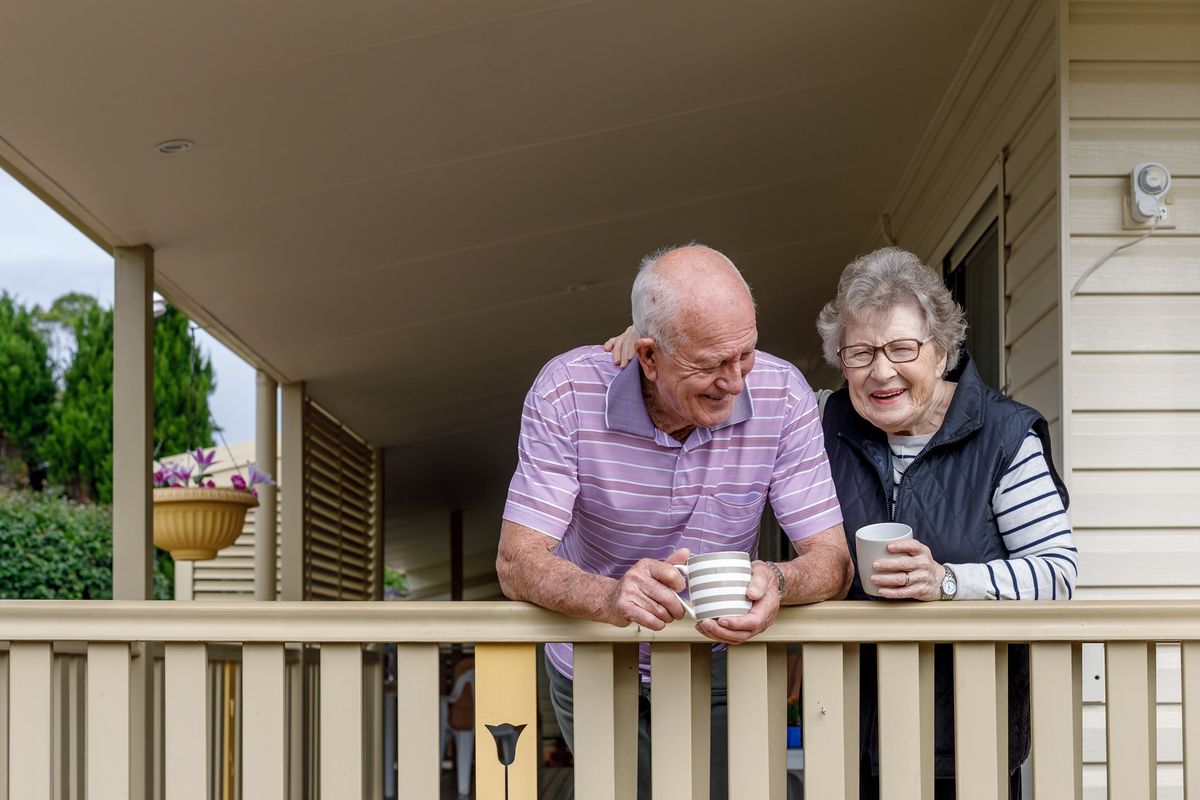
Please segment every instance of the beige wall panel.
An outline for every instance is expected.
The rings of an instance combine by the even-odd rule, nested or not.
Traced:
[[[1055,369],[1048,370],[1027,385],[1011,392],[1012,398],[1039,411],[1051,424],[1061,419],[1062,405],[1062,399],[1061,376],[1056,364]]]
[[[997,80],[994,91],[981,106],[981,113],[972,120],[969,127],[961,131],[955,147],[944,154],[944,159],[929,189],[929,197],[947,199],[935,214],[931,208],[920,218],[919,233],[911,240],[920,248],[917,252],[926,253],[943,237],[946,228],[960,210],[962,200],[970,194],[1000,152],[1029,120],[1038,100],[1053,86],[1055,58],[1052,29],[1040,27],[1042,17],[1050,3],[1039,3],[1036,12],[1040,35],[1024,37],[1012,45],[1012,52]],[[1006,235],[1006,243],[1011,241],[1011,235]]]
[[[1076,63],[1071,64],[1070,79],[1070,111],[1072,119],[1091,118],[1122,118],[1193,119],[1200,118],[1200,93],[1195,88],[1200,85],[1200,63],[1180,63],[1158,62],[1137,64],[1123,63]]]
[[[1058,306],[1060,285],[1060,280],[1056,259],[1050,258],[1031,277],[1012,292],[1006,317],[1005,336],[1011,342],[1018,341],[1029,332],[1038,321],[1045,319],[1050,312]]]
[[[1045,151],[1050,148],[1057,152],[1058,107],[1057,94],[1052,85],[1042,96],[1027,122],[1014,137],[1010,145],[1005,163],[1005,187],[1019,186],[1037,163],[1045,158]]]
[[[986,107],[996,105],[983,100],[991,90],[990,84],[1001,65],[1012,62],[1012,47],[1014,39],[1030,29],[1030,13],[1037,5],[1050,6],[1035,0],[1023,0],[998,8],[987,22],[992,28],[990,36],[982,43],[974,61],[956,77],[918,150],[918,156],[910,163],[898,184],[899,189],[891,204],[894,230],[916,235],[915,227],[921,223],[923,217],[933,213],[927,206],[931,184],[945,167],[942,156],[958,148],[972,149],[978,142],[979,134],[973,139],[967,139],[965,132],[971,125],[973,119],[983,113]],[[942,218],[951,219],[958,209],[942,211]],[[1040,33],[1045,26],[1033,25]]]
[[[1200,485],[1200,471],[1114,471],[1101,472],[1076,472],[1073,476],[1071,514],[1072,521],[1076,527],[1168,527],[1191,528],[1200,527],[1200,505],[1196,501],[1196,487]]]
[[[1083,61],[1200,61],[1200,13],[1186,3],[1148,3],[1143,0],[1132,0],[1128,2],[1092,4],[1072,3],[1072,9],[1069,46],[1072,58]]]
[[[1156,237],[1154,242],[1145,242],[1117,253],[1091,274],[1080,289],[1080,296],[1091,294],[1151,294],[1200,293],[1200,239],[1192,237]],[[1069,285],[1073,286],[1081,275],[1114,247],[1129,241],[1127,237],[1076,237],[1071,240],[1068,263]]]
[[[1182,781],[1182,768],[1178,765],[1160,765],[1158,769],[1158,783],[1157,800],[1184,800]],[[1083,782],[1084,786],[1083,800],[1110,800],[1107,790],[1107,778],[1104,764],[1085,765]]]
[[[1012,243],[1005,267],[1006,292],[1011,293],[1023,283],[1046,270],[1057,272],[1057,256],[1059,244],[1059,215],[1057,198],[1041,210],[1031,225]]]
[[[1142,296],[1134,297],[1076,296],[1072,308],[1071,348],[1075,352],[1126,352],[1187,353],[1200,351],[1200,295],[1194,296]]]
[[[1087,119],[1071,121],[1070,126],[1069,162],[1071,175],[1081,177],[1127,176],[1134,165],[1143,161],[1157,161],[1167,165],[1173,175],[1195,177],[1200,175],[1200,120],[1116,119]]]
[[[1125,231],[1122,227],[1122,199],[1128,191],[1128,177],[1114,178],[1071,178],[1070,185],[1071,231],[1073,235],[1115,235],[1129,237],[1140,235],[1140,231]],[[1173,177],[1168,197],[1173,199],[1174,228],[1155,232],[1153,238],[1164,238],[1169,236],[1200,235],[1200,179]],[[1148,242],[1136,246],[1141,249],[1148,245],[1153,248],[1154,242]],[[1200,97],[1200,83],[1195,88],[1195,93]]]
[[[1157,669],[1155,695],[1158,701],[1163,704],[1180,703],[1182,695],[1181,690],[1182,662],[1180,645],[1176,643],[1161,643],[1156,646]],[[1084,693],[1083,698],[1089,707],[1101,707],[1105,698],[1105,674],[1104,645],[1098,643],[1082,644],[1083,655]]]
[[[1143,468],[1200,469],[1200,412],[1179,411],[1175,412],[1131,412],[1127,413],[1079,412],[1074,417],[1074,465],[1076,469]]]
[[[1163,586],[1153,585],[1136,587],[1081,587],[1076,590],[1075,599],[1103,600],[1200,600],[1200,586]]]
[[[1058,362],[1060,322],[1060,311],[1056,307],[1031,326],[1017,339],[1006,341],[1009,346],[1007,372],[1014,390],[1027,385]]]
[[[1200,410],[1200,355],[1152,354],[1120,355],[1078,354],[1072,356],[1071,404],[1075,410]]]
[[[1160,703],[1156,709],[1157,737],[1157,755],[1160,764],[1182,764],[1183,741],[1182,726],[1182,705],[1178,703]],[[1084,762],[1088,764],[1105,764],[1107,754],[1105,705],[1101,704],[1092,704],[1084,706],[1084,737],[1083,742]]]
[[[1047,145],[1018,185],[1012,186],[1005,185],[1010,197],[1006,217],[1005,237],[1008,243],[1014,242],[1036,219],[1042,210],[1054,200],[1058,189],[1059,179],[1057,140]]]
[[[1186,586],[1195,583],[1196,564],[1200,564],[1200,529],[1192,528],[1150,530],[1084,529],[1076,528],[1075,540],[1079,549],[1080,581],[1088,586],[1134,587],[1147,585]],[[1136,557],[1131,559],[1131,551],[1136,552]]]

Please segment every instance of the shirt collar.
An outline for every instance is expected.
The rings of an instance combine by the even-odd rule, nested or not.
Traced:
[[[606,394],[605,422],[608,428],[648,438],[654,438],[656,429],[647,411],[642,393],[641,381],[642,373],[639,362],[635,359],[628,367],[620,371],[608,387]],[[753,416],[753,404],[750,395],[750,387],[746,383],[742,392],[736,397],[734,409],[729,419],[712,427],[713,431],[745,421]]]

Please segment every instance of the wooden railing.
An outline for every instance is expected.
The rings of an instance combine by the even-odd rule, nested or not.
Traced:
[[[364,671],[364,645],[396,643],[399,734],[395,753],[403,797],[438,798],[440,789],[438,741],[439,642],[475,643],[478,731],[477,798],[504,798],[504,770],[481,723],[534,721],[535,642],[576,641],[575,796],[581,800],[635,797],[636,645],[652,641],[654,683],[653,744],[655,798],[704,797],[707,792],[709,647],[690,625],[677,623],[660,633],[581,622],[518,603],[272,603],[248,604],[0,601],[0,688],[0,772],[6,777],[0,796],[15,800],[49,797],[206,799],[222,795],[215,777],[214,725],[236,746],[243,798],[301,797],[305,782],[289,778],[310,771],[309,794],[327,799],[377,796],[379,781],[367,768],[378,741],[370,731],[371,671]],[[769,632],[729,652],[730,798],[785,798],[784,737],[786,643],[802,645],[806,797],[858,797],[858,643],[878,642],[881,779],[884,800],[932,797],[932,647],[937,641],[954,643],[959,798],[1006,797],[1006,642],[1031,643],[1034,793],[1037,798],[1081,797],[1081,643],[1106,643],[1108,793],[1111,798],[1155,798],[1155,644],[1181,644],[1185,784],[1190,796],[1200,790],[1200,602],[1074,602],[889,604],[830,603],[783,611]],[[286,654],[298,644],[320,646],[315,715],[320,725],[310,764],[298,764],[295,674]],[[212,645],[240,656],[240,736],[209,709]],[[532,797],[528,775],[537,768],[536,733],[520,738],[516,760],[509,769],[511,798]],[[162,645],[161,681],[154,681],[153,654]],[[161,785],[152,765],[161,751]]]

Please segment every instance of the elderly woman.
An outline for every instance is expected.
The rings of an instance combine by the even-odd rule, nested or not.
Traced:
[[[854,530],[871,523],[894,521],[910,524],[915,538],[887,545],[893,557],[874,562],[872,580],[882,597],[900,600],[1068,599],[1072,595],[1077,574],[1076,552],[1067,515],[1068,495],[1051,461],[1048,427],[1042,415],[986,386],[962,346],[966,330],[965,317],[936,273],[909,252],[887,247],[853,261],[842,273],[836,298],[824,307],[817,322],[827,361],[842,373],[847,384],[838,391],[821,393],[825,441],[852,555]],[[950,645],[935,647],[935,797],[954,798],[953,654]],[[1010,797],[1020,797],[1018,768],[1030,751],[1028,651],[1024,645],[1009,648]],[[878,735],[876,725],[876,656],[874,646],[865,646],[862,661],[860,797],[878,798]],[[860,565],[848,599],[873,599],[862,590],[861,573],[871,565]],[[611,341],[616,360],[625,360],[628,334]]]
[[[824,307],[817,321],[826,359],[844,374],[846,386],[828,396],[822,411],[826,445],[848,536],[864,525],[890,520],[911,525],[915,538],[887,546],[895,558],[876,561],[871,579],[883,597],[926,601],[1000,599],[1066,599],[1072,596],[1078,566],[1066,509],[1069,497],[1051,461],[1048,427],[1041,413],[1003,396],[984,384],[962,345],[966,328],[963,315],[937,274],[911,253],[888,247],[855,260],[842,272],[836,298]],[[936,797],[953,797],[954,752],[953,663],[951,646],[941,644],[935,651],[935,753]],[[1025,646],[1009,647],[1010,797],[1020,797],[1017,769],[1029,753],[1028,654]],[[874,648],[864,648],[862,676],[862,798],[879,796]],[[871,565],[860,565],[849,599],[867,599],[860,577]]]

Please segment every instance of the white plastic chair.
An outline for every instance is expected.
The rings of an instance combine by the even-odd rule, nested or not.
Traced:
[[[441,736],[439,753],[444,754],[447,741],[453,736],[455,743],[455,753],[457,788],[459,797],[469,796],[470,789],[475,735],[473,726],[465,729],[453,728],[450,723],[450,710],[452,705],[461,699],[466,689],[470,689],[469,699],[473,706],[474,684],[474,669],[471,667],[466,669],[457,677],[449,695],[441,696],[440,701]]]

